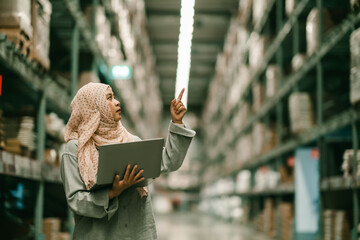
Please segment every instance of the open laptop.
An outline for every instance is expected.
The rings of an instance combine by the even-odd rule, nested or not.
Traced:
[[[120,178],[122,179],[125,173],[127,165],[130,164],[132,168],[136,163],[138,166],[137,171],[144,170],[142,176],[146,179],[135,185],[138,186],[146,186],[149,180],[159,177],[161,168],[162,152],[164,144],[164,139],[160,138],[155,139],[151,139],[140,141],[123,143],[109,144],[100,146],[99,151],[99,157],[97,177],[96,184],[90,189],[93,190],[104,187],[111,186],[114,180],[115,174],[119,174]]]

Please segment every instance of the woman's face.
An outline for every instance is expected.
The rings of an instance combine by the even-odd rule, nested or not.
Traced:
[[[121,118],[121,113],[120,102],[114,98],[114,95],[112,89],[109,87],[106,92],[106,100],[109,106],[111,113],[113,116],[115,121],[119,121]]]

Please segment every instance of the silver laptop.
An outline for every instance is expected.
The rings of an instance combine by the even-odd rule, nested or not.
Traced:
[[[164,144],[164,139],[160,138],[152,139],[140,141],[124,143],[110,144],[100,146],[99,151],[99,157],[97,177],[96,184],[90,189],[92,190],[104,187],[111,186],[114,180],[115,174],[119,174],[120,178],[122,179],[125,173],[128,163],[133,167],[136,163],[138,166],[137,171],[144,170],[142,175],[146,179],[135,185],[138,186],[146,186],[150,180],[159,177],[161,168],[162,152]]]

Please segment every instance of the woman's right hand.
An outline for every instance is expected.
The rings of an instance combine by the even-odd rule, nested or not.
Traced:
[[[133,185],[138,183],[145,179],[143,178],[145,177],[140,177],[143,172],[143,170],[141,170],[136,174],[137,165],[135,165],[131,171],[131,165],[128,165],[123,179],[121,181],[119,175],[116,175],[111,189],[109,191],[109,199],[111,199],[118,196],[126,189],[132,186]]]

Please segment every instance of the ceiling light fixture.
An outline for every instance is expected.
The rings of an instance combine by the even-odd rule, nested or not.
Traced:
[[[194,10],[195,0],[181,0],[181,8],[180,29],[178,47],[177,67],[177,71],[175,89],[175,97],[177,97],[183,87],[186,89],[182,99],[183,104],[187,107],[188,91],[190,67],[191,63],[191,49],[193,33],[194,14]]]

